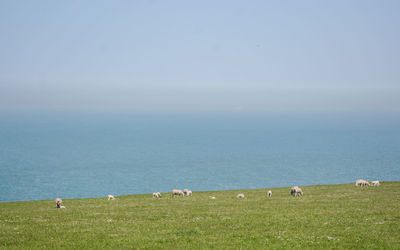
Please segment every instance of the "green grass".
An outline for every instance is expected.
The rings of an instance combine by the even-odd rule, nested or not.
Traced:
[[[302,187],[305,196],[292,198],[289,194],[291,188],[279,188],[271,189],[273,193],[271,198],[266,198],[267,189],[200,192],[194,192],[192,197],[181,197],[171,198],[169,194],[164,194],[162,199],[153,199],[151,194],[141,195],[120,196],[114,201],[109,201],[105,198],[62,200],[67,209],[56,209],[54,201],[36,201],[0,203],[0,248],[110,248],[171,249],[194,248],[236,249],[285,248],[289,249],[312,248],[383,248],[400,249],[400,182],[383,182],[380,187],[356,187],[352,184],[313,186]],[[244,193],[246,197],[242,199],[235,198],[238,193]],[[209,199],[210,195],[215,196],[216,200]]]

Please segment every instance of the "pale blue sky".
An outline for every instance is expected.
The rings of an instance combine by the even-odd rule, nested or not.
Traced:
[[[0,1],[0,109],[55,109],[153,111],[375,111],[400,111],[400,1],[339,0],[335,1],[104,1],[5,1]]]

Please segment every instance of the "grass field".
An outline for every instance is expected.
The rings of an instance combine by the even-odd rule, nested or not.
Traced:
[[[175,249],[188,248],[243,249],[266,248],[342,248],[383,248],[400,249],[400,182],[383,182],[380,187],[356,187],[352,184],[309,186],[302,187],[305,196],[292,198],[289,194],[290,188],[272,188],[272,198],[266,198],[267,189],[200,192],[194,192],[192,197],[181,197],[171,198],[169,194],[164,194],[162,199],[153,199],[151,194],[123,196],[117,197],[115,201],[109,201],[105,198],[63,200],[66,209],[56,209],[54,201],[36,201],[0,203],[0,248],[122,248],[147,249],[162,248]],[[238,193],[244,193],[246,197],[242,199],[235,198]],[[209,195],[216,196],[215,200],[210,200]]]

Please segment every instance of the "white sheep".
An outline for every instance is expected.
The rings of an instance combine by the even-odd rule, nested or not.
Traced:
[[[215,200],[216,198],[217,197],[211,196],[209,196],[210,199]]]
[[[297,186],[295,186],[291,188],[291,195],[298,196],[296,195],[300,195],[302,196],[303,194],[302,189]]]
[[[370,186],[370,183],[368,181],[364,180],[361,181],[361,186]]]
[[[239,194],[238,193],[237,198],[241,198],[240,199],[245,197],[245,195],[243,194]]]
[[[269,190],[267,196],[270,197],[272,196],[272,192],[273,191]]]
[[[371,182],[372,186],[380,186],[380,182],[377,180],[375,181],[373,181]]]
[[[186,195],[187,196],[192,196],[192,191],[191,190],[187,190]]]
[[[109,194],[108,196],[108,200],[115,200],[115,197],[113,195]]]
[[[370,186],[370,183],[368,181],[361,179],[360,179],[356,181],[355,186]]]
[[[55,203],[56,201],[56,208],[61,208],[62,203],[62,199],[60,198],[56,198]]]
[[[293,195],[295,195],[296,191],[296,188],[297,190],[298,186],[293,186],[291,189],[291,190],[290,194]]]
[[[184,195],[183,191],[178,189],[174,189],[173,191],[172,189],[172,197],[176,196],[176,195],[180,196],[184,196]]]
[[[155,192],[157,193],[153,193],[153,198],[161,198],[162,196],[160,192]]]

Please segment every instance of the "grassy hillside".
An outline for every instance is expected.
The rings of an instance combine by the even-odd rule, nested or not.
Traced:
[[[379,187],[356,187],[352,184],[315,186],[303,186],[304,197],[293,197],[289,196],[290,188],[280,188],[272,189],[272,198],[266,199],[267,189],[203,192],[194,192],[192,197],[182,197],[172,198],[167,193],[160,199],[153,199],[151,195],[137,195],[117,197],[116,201],[109,201],[105,198],[64,200],[65,209],[56,209],[53,201],[39,201],[0,203],[0,248],[176,248],[245,248],[249,249],[270,247],[277,248],[400,248],[400,182],[385,182]],[[244,193],[246,197],[242,199],[235,198],[238,193]],[[216,200],[209,199],[210,195],[215,196]]]

